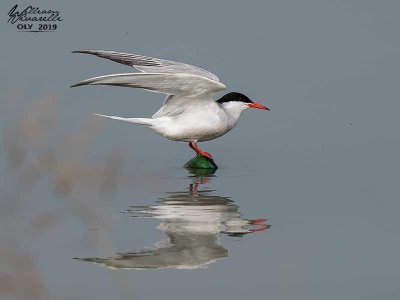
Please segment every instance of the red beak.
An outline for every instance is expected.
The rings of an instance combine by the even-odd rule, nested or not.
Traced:
[[[260,104],[256,103],[250,103],[246,105],[251,108],[255,108],[265,110],[270,110],[270,109]]]

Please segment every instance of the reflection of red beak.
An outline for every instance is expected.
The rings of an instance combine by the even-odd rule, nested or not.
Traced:
[[[252,220],[248,220],[249,224],[253,225],[257,225],[262,224],[266,221],[268,220],[266,219],[254,219]]]
[[[256,103],[250,103],[246,105],[251,108],[255,108],[265,110],[270,110],[270,109],[260,104]]]
[[[267,219],[254,219],[252,220],[248,220],[248,224],[254,226],[248,230],[253,233],[256,232],[264,231],[269,229],[270,227],[271,229],[271,225],[263,223],[267,221]]]

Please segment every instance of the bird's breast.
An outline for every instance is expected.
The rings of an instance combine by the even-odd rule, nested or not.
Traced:
[[[160,134],[171,140],[184,141],[190,142],[191,141],[199,141],[199,142],[211,140],[219,137],[225,134],[232,128],[228,118],[224,111],[213,108],[207,109],[207,107],[202,107],[202,109],[187,110],[178,116],[171,118],[168,126],[164,126],[161,131]]]

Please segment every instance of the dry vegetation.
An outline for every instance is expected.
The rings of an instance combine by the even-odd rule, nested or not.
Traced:
[[[37,269],[29,249],[24,248],[22,241],[35,239],[70,215],[78,216],[88,229],[99,222],[104,225],[108,222],[95,205],[96,200],[115,192],[119,170],[122,164],[122,154],[118,151],[110,151],[102,161],[101,165],[95,165],[85,158],[99,125],[95,120],[91,120],[75,133],[68,133],[60,128],[57,96],[49,94],[33,103],[19,114],[10,116],[18,105],[22,106],[23,102],[16,94],[1,104],[1,118],[12,121],[3,122],[1,130],[1,148],[0,165],[2,169],[2,185],[0,193],[0,218],[1,234],[0,257],[0,297],[5,296],[20,299],[66,299],[62,297],[55,297],[47,292],[40,273]],[[35,187],[44,181],[50,189],[51,197],[58,203],[57,208],[39,214],[27,219],[18,218],[17,214],[24,209],[25,201],[35,201],[34,195]],[[95,238],[98,247],[110,247],[109,243],[102,238]]]

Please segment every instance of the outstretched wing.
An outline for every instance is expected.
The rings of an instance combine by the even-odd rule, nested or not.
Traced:
[[[176,95],[188,97],[201,96],[208,96],[210,97],[217,92],[226,89],[225,85],[217,81],[206,78],[198,75],[182,73],[170,74],[172,73],[127,73],[123,74],[115,74],[96,77],[85,80],[71,86],[74,87],[85,85],[108,85],[139,88],[170,95]]]
[[[113,61],[133,67],[144,73],[173,73],[171,74],[180,73],[191,74],[201,76],[215,81],[219,81],[218,77],[210,72],[201,68],[197,67],[184,63],[149,57],[141,55],[118,52],[113,51],[101,50],[83,50],[79,51],[73,51],[73,53],[77,53],[90,54],[95,55],[99,57],[109,59]]]

